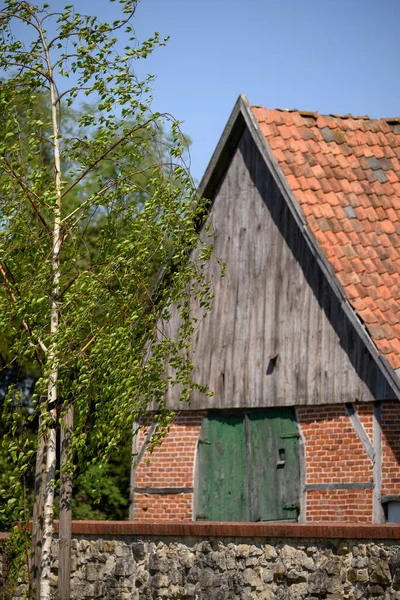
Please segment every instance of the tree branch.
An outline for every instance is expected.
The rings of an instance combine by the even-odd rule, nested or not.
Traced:
[[[95,166],[101,162],[109,153],[120,145],[124,141],[129,138],[132,133],[146,127],[150,123],[154,121],[153,117],[144,123],[134,127],[125,135],[120,138],[105,150],[91,165],[87,167],[75,181],[62,192],[61,199],[62,199],[71,191],[75,188],[78,183],[83,180],[85,176],[93,170]]]
[[[16,303],[17,299],[12,289],[12,286],[8,277],[7,276],[5,269],[0,262],[0,272],[2,276],[10,295],[13,302]],[[22,323],[30,338],[34,341],[34,336],[31,328],[26,320],[27,319],[23,319]],[[43,343],[39,337],[37,341],[38,342],[43,352],[47,354],[48,350],[44,343]],[[37,354],[36,357],[39,363],[42,364],[41,356]],[[36,353],[37,348],[34,352]]]
[[[3,152],[2,157],[10,173],[15,180],[21,188],[25,194],[38,217],[41,222],[48,232],[52,233],[50,228],[42,216],[36,204],[32,198],[31,199],[31,194],[36,197],[37,201],[39,198],[37,194],[31,190],[29,188],[21,178],[17,174],[9,163],[4,153]]]

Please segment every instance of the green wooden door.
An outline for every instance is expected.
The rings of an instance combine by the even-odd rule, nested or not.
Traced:
[[[203,520],[248,521],[249,517],[247,501],[247,473],[246,441],[243,415],[223,415],[211,414],[203,419],[198,446],[198,466],[199,478],[197,519]]]
[[[298,513],[299,491],[299,465],[297,435],[297,429],[293,414],[290,409],[272,409],[268,411],[255,412],[246,415],[248,434],[250,440],[248,458],[249,501],[251,508],[251,521],[259,521],[296,519]]]
[[[198,467],[197,519],[235,521],[258,521],[296,519],[298,512],[299,484],[299,467],[296,423],[291,408],[277,408],[230,415],[211,413],[203,419],[198,448]]]

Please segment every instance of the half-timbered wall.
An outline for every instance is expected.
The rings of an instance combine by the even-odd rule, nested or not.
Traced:
[[[344,405],[334,405],[297,408],[297,416],[304,443],[305,456],[304,471],[305,500],[301,517],[307,522],[334,521],[369,523],[373,522],[373,465],[352,423]],[[182,412],[175,420],[163,444],[151,454],[146,452],[137,470],[134,518],[140,520],[191,521],[196,513],[195,494],[197,483],[196,461],[199,436],[204,412]],[[398,492],[400,480],[400,445],[399,440],[400,406],[399,402],[384,402],[382,408],[382,500],[391,495],[400,497]],[[353,405],[362,426],[369,439],[373,443],[373,406],[369,403]],[[140,437],[139,444],[144,440],[143,432]]]
[[[197,392],[192,394],[190,409],[333,404],[396,397],[345,315],[335,295],[311,253],[303,236],[254,143],[249,131],[245,130],[215,197],[209,217],[214,228],[215,255],[209,270],[213,277],[215,297],[212,312],[199,324],[194,337],[195,377],[201,384],[208,384],[214,395],[210,398]],[[170,406],[182,409],[174,390],[169,399]],[[226,275],[222,278],[216,257],[226,263]],[[170,327],[175,328],[178,323],[172,322]]]

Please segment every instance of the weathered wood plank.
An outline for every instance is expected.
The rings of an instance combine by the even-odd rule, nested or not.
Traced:
[[[195,391],[192,395],[190,406],[179,406],[176,389],[171,391],[168,400],[169,406],[176,409],[192,409],[328,404],[395,398],[395,395],[347,317],[339,300],[332,290],[325,275],[313,256],[303,235],[256,147],[247,129],[241,138],[228,169],[216,193],[209,217],[215,234],[215,256],[227,263],[226,276],[220,279],[218,263],[214,258],[208,270],[215,283],[215,295],[212,312],[197,328],[194,343],[195,378],[200,383],[207,383],[215,395],[210,398]],[[176,315],[170,325],[173,331],[179,326]],[[267,370],[272,359],[275,368]]]

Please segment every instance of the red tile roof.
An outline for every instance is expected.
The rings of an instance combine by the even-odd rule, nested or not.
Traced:
[[[297,111],[270,110],[262,107],[253,107],[253,112],[293,193],[304,213],[306,221],[334,271],[350,304],[364,324],[378,350],[394,369],[400,368],[400,119],[372,119],[347,115],[322,115]]]

